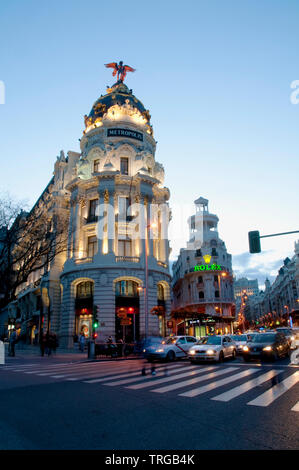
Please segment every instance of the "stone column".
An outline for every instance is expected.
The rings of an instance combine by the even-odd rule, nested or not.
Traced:
[[[66,348],[68,349],[73,347],[73,338],[75,322],[75,288],[69,279],[62,279],[63,289],[63,297],[61,305],[61,312],[60,319],[61,317],[60,325],[59,346],[62,348]]]

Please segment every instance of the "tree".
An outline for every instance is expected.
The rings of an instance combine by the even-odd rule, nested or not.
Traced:
[[[11,301],[15,299],[17,289],[28,281],[29,276],[33,273],[39,271],[41,275],[46,272],[56,256],[66,250],[67,243],[68,223],[68,217],[65,211],[59,211],[55,205],[50,209],[44,205],[35,205],[30,212],[25,212],[22,208],[22,203],[13,200],[9,195],[0,197],[0,304],[1,308]]]

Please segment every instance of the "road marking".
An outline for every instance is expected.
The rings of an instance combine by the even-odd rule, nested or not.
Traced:
[[[141,375],[139,371],[139,378],[135,377],[136,378],[130,378],[123,380],[116,381],[105,383],[104,385],[108,386],[112,386],[125,385],[125,384],[134,382],[139,381],[146,381],[150,379],[153,379],[153,376],[151,374],[144,376]],[[165,376],[165,371],[161,372],[158,372],[155,377],[158,377]],[[174,369],[169,372],[173,373],[173,371],[177,372],[177,368]],[[194,367],[190,367],[189,369],[197,368],[197,366],[192,366]],[[133,374],[136,375],[138,374]]]
[[[290,409],[293,411],[299,412],[299,401]]]
[[[159,393],[163,393],[185,387],[185,386],[192,385],[199,382],[208,380],[220,375],[223,375],[230,372],[237,370],[239,368],[233,367],[229,367],[206,375],[181,382],[167,386],[151,390],[151,392]],[[216,367],[212,367],[213,370]],[[211,369],[210,367],[208,370]],[[156,384],[151,384],[154,385]]]
[[[91,380],[84,381],[84,383],[96,383],[119,378],[122,378],[136,376],[144,377],[141,375],[141,371],[139,369],[139,371],[127,373],[123,373],[113,377],[108,377],[108,375],[113,375],[116,373],[114,372],[110,374],[105,374],[103,379],[103,375],[101,376],[102,378]],[[182,366],[178,366],[174,365],[173,366],[169,366],[169,369],[182,369]],[[165,368],[161,369],[165,374]]]
[[[292,387],[299,381],[299,370],[293,374],[264,393],[259,396],[255,399],[247,403],[249,405],[259,406],[266,407]]]
[[[180,396],[189,397],[194,397],[199,395],[210,391],[216,388],[226,384],[237,380],[252,374],[259,372],[259,369],[247,369],[247,370],[223,379],[198,388],[193,389],[189,391],[188,391],[178,395]]]
[[[216,396],[210,399],[218,401],[227,402],[234,398],[243,394],[255,387],[271,379],[283,371],[281,370],[272,370],[252,380],[248,381],[243,384],[239,386],[235,387],[228,391]]]
[[[214,369],[214,367],[209,367],[205,369],[202,369],[194,370],[177,375],[173,375],[170,377],[163,378],[157,380],[153,379],[153,381],[149,383],[145,383],[133,385],[126,387],[127,388],[132,389],[136,389],[135,390],[153,386],[159,384],[176,380],[189,376],[195,375]]]

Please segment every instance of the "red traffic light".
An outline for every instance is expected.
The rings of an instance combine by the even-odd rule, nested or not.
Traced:
[[[133,307],[129,307],[128,310],[128,314],[134,314],[135,311]]]
[[[98,337],[98,333],[93,333],[93,339],[96,339]]]

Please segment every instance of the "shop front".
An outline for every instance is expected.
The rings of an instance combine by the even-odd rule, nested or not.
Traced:
[[[75,311],[75,334],[78,338],[82,333],[86,339],[90,338],[92,334],[92,323],[93,301],[93,282],[89,281],[79,283],[76,290]]]

